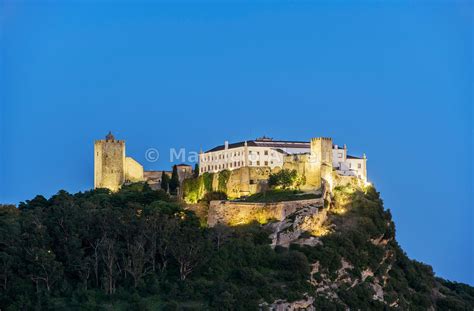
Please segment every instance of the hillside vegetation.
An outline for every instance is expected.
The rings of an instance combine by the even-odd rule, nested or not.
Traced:
[[[116,193],[101,189],[72,195],[62,190],[49,199],[39,196],[16,207],[8,205],[0,205],[0,310],[261,310],[278,300],[290,303],[310,298],[316,310],[408,310],[472,310],[474,306],[474,289],[467,285],[445,281],[434,276],[431,267],[407,258],[395,240],[395,228],[389,211],[385,211],[378,193],[372,188],[362,190],[349,187],[337,188],[334,192],[327,223],[329,233],[321,237],[315,246],[292,245],[288,248],[278,247],[271,249],[268,229],[257,224],[234,227],[217,226],[213,228],[204,227],[194,213],[186,210],[178,203],[171,200],[165,192],[151,190],[146,184],[133,184]]]

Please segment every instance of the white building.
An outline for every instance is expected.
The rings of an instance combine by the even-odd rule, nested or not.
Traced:
[[[214,173],[227,169],[232,170],[244,167],[269,167],[272,169],[278,167],[283,167],[284,157],[291,154],[301,154],[310,153],[310,141],[280,141],[265,137],[254,140],[246,141],[229,144],[227,141],[222,145],[213,148],[199,155],[199,165],[200,175],[207,172]],[[333,145],[333,168],[340,174],[346,176],[357,176],[365,181],[367,180],[366,157],[357,157],[348,155],[346,146],[341,147],[337,145]]]

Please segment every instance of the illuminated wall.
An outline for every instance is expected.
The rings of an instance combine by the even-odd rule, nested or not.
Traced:
[[[113,139],[99,140],[95,141],[94,148],[94,188],[107,188],[113,191],[117,191],[123,183],[125,179],[125,142],[122,140],[117,140]]]
[[[132,158],[130,157],[126,157],[125,160],[125,181],[134,182],[143,181],[144,179],[144,173],[143,166],[136,161]]]

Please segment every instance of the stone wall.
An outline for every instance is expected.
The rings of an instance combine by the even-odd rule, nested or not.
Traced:
[[[143,181],[144,179],[144,173],[143,166],[136,161],[132,158],[130,157],[126,157],[125,160],[125,179],[126,181],[135,182]]]
[[[266,190],[268,188],[267,183],[269,176],[273,171],[268,167],[243,167],[238,169],[232,170],[229,179],[227,183],[227,187],[226,192],[229,198],[237,198],[242,196],[249,195]],[[215,180],[213,183],[213,189],[218,189],[218,174],[215,174]]]
[[[322,206],[325,201],[321,198],[293,201],[288,201],[273,203],[257,203],[243,202],[221,201],[211,201],[210,204],[208,214],[208,225],[212,227],[219,223],[221,224],[234,225],[246,224],[256,220],[260,223],[265,223],[271,220],[276,220],[281,221],[287,216],[302,208],[310,206]]]

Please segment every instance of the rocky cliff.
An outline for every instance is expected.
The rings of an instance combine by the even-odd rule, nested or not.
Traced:
[[[314,288],[307,293],[306,298],[292,303],[285,300],[277,300],[269,304],[262,305],[262,308],[270,307],[275,310],[442,310],[474,310],[474,289],[466,285],[451,282],[435,277],[431,267],[422,263],[409,259],[397,243],[395,237],[395,226],[391,218],[390,211],[383,209],[382,201],[373,187],[361,187],[348,185],[335,187],[330,205],[323,209],[305,208],[295,212],[284,219],[267,225],[271,232],[270,236],[273,246],[283,246],[304,253],[309,261],[311,268],[309,281]]]

